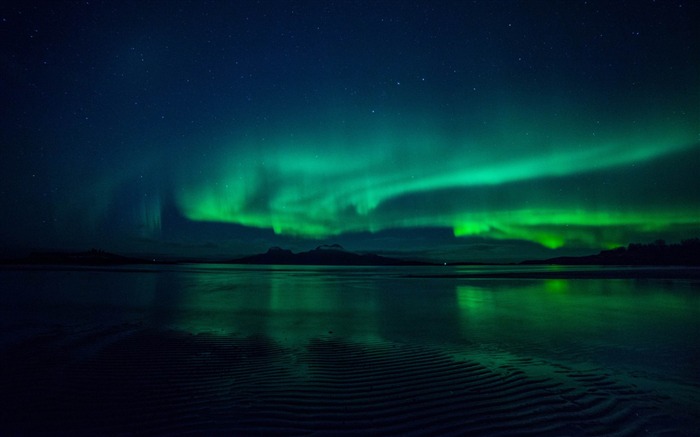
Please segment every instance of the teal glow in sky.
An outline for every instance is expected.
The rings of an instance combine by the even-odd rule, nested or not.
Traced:
[[[612,195],[620,187],[608,187],[602,202],[592,203],[591,198],[603,186],[587,187],[583,178],[575,191],[563,194],[561,190],[518,190],[524,185],[543,180],[554,187],[578,176],[605,173],[611,178],[619,172],[692,149],[694,133],[690,127],[664,126],[648,129],[647,136],[634,138],[635,132],[598,133],[581,128],[576,132],[561,132],[555,127],[542,131],[531,125],[513,126],[514,133],[496,131],[476,137],[468,133],[447,135],[435,128],[386,125],[374,135],[358,123],[357,133],[348,142],[328,132],[317,138],[289,133],[264,139],[270,146],[262,149],[246,144],[236,144],[230,153],[225,144],[217,153],[221,160],[198,177],[186,176],[176,201],[183,214],[191,220],[230,222],[248,226],[273,229],[275,233],[322,239],[350,231],[377,231],[394,228],[445,226],[453,229],[456,236],[481,235],[494,238],[527,239],[554,249],[572,243],[593,247],[620,244],[638,235],[678,228],[694,229],[700,211],[697,205],[669,204],[670,211],[661,211],[636,199],[626,199]],[[469,196],[480,189],[495,197],[476,202]],[[432,197],[427,205],[425,199],[396,205],[398,199]],[[626,182],[644,185],[643,174]],[[628,230],[604,231],[612,226]],[[546,115],[540,115],[540,121],[547,125]],[[508,196],[506,203],[497,199]]]
[[[6,209],[0,243],[7,253],[37,249],[98,247],[118,252],[223,257],[261,251],[274,244],[300,250],[335,241],[352,250],[368,250],[435,259],[499,260],[584,253],[635,242],[696,237],[700,226],[700,54],[696,2],[448,2],[361,2],[357,3],[199,2],[180,1],[166,7],[135,2],[74,4],[19,3],[1,8],[3,89],[1,169],[6,179],[0,198]]]

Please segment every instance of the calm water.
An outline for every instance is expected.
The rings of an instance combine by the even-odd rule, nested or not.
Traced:
[[[214,265],[189,265],[133,268],[0,269],[0,323],[3,327],[0,346],[55,326],[80,328],[129,324],[189,332],[239,336],[262,335],[290,348],[301,347],[316,338],[338,338],[359,343],[386,343],[423,345],[493,366],[514,362],[531,363],[528,372],[553,373],[562,365],[569,369],[600,369],[633,386],[669,398],[669,407],[691,412],[700,406],[700,282],[693,279],[480,279],[459,276],[484,268],[249,267]],[[533,266],[528,271],[546,268]]]
[[[448,347],[466,344],[549,356],[552,350],[571,352],[560,359],[593,360],[610,365],[652,366],[678,377],[699,382],[700,334],[700,282],[688,279],[511,279],[440,277],[446,275],[499,271],[512,272],[513,268],[347,267],[244,267],[220,265],[190,265],[141,268],[92,268],[0,270],[0,309],[4,323],[25,325],[137,323],[198,333],[203,332],[246,335],[262,334],[287,343],[303,343],[314,337],[332,335],[355,340],[380,340],[417,343]],[[548,269],[543,267],[520,268],[528,272]],[[587,357],[585,350],[596,352]]]

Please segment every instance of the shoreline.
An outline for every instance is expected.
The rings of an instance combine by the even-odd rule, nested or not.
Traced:
[[[497,367],[491,362],[494,358],[477,349],[456,352],[417,344],[373,341],[360,343],[328,335],[310,339],[300,347],[290,348],[266,336],[195,334],[126,324],[80,329],[53,327],[50,332],[32,335],[2,348],[4,355],[1,401],[6,407],[0,414],[2,431],[12,433],[145,434],[195,433],[273,433],[280,435],[321,432],[355,435],[416,432],[422,435],[448,433],[519,435],[524,432],[540,435],[565,435],[611,434],[633,429],[688,435],[694,424],[684,411],[671,412],[655,402],[653,394],[610,372],[526,356],[499,354]]]

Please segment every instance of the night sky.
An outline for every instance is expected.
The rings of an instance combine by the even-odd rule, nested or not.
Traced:
[[[229,257],[265,251],[270,245],[305,251],[321,244],[341,243],[346,249],[437,260],[512,260],[594,252],[632,242],[675,241],[700,235],[700,1],[423,1],[122,1],[4,2],[0,9],[0,247],[4,257],[35,250],[84,250],[92,247],[119,253],[161,256]]]

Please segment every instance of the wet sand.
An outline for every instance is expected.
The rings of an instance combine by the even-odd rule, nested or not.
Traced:
[[[94,327],[64,326],[43,327],[15,325],[4,329],[0,353],[0,432],[5,435],[67,434],[71,435],[140,434],[145,435],[214,434],[243,435],[515,435],[550,436],[573,435],[694,435],[692,412],[669,408],[659,395],[641,388],[601,369],[577,369],[524,357],[490,355],[468,349],[452,350],[383,341],[352,342],[329,333],[292,348],[264,336],[193,334],[132,324]]]

